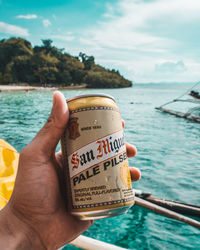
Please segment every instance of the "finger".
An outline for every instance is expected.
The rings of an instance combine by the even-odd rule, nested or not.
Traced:
[[[129,143],[126,143],[127,156],[129,157],[133,157],[137,154],[137,150],[135,146]]]
[[[61,150],[55,154],[55,158],[58,166],[61,168],[62,168],[63,162],[62,154]]]
[[[64,96],[61,92],[57,91],[55,91],[53,95],[53,105],[50,116],[49,117],[46,123],[41,130],[40,130],[31,143],[32,146],[37,148],[37,150],[40,150],[48,155],[50,155],[54,152],[57,145],[66,127],[69,117],[69,112],[65,97]]]
[[[122,126],[124,129],[125,125],[125,122],[122,118]]]
[[[134,181],[138,181],[141,177],[141,173],[139,169],[134,167],[130,167],[130,169],[131,181],[136,182]]]

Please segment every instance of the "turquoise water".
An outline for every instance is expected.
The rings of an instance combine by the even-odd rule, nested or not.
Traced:
[[[107,93],[113,95],[116,99],[121,111],[122,117],[126,122],[125,133],[127,141],[133,143],[138,148],[138,153],[136,157],[130,160],[130,165],[141,168],[142,178],[138,183],[133,184],[134,188],[141,189],[145,191],[151,191],[153,195],[165,198],[187,202],[200,205],[200,124],[189,121],[156,111],[154,107],[162,104],[178,96],[192,86],[187,84],[162,84],[138,85],[125,89],[85,90],[77,90],[63,91],[66,98],[76,95],[97,92]],[[91,237],[123,247],[131,249],[198,249],[200,245],[200,231],[190,226],[159,215],[155,214],[148,210],[133,205],[127,214],[111,218],[96,221],[92,227],[84,234]],[[0,137],[12,144],[19,151],[29,142],[41,127],[46,120],[50,111],[51,107],[52,92],[38,92],[37,91],[28,93],[23,92],[7,93],[4,92],[0,93]],[[66,246],[65,249],[75,249],[74,247]]]

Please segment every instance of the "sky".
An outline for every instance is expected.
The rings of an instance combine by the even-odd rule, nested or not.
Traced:
[[[55,46],[59,48],[63,48],[72,55],[77,56],[81,52],[95,56],[95,62],[107,68],[119,70],[124,77],[137,83],[162,82],[195,82],[200,80],[200,0],[89,0],[21,0],[0,0],[0,39],[15,37],[21,37],[31,42],[33,46],[42,44],[41,39],[52,39]]]

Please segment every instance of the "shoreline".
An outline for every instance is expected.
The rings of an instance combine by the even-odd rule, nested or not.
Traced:
[[[49,91],[61,89],[70,89],[68,90],[82,89],[86,88],[86,85],[84,84],[76,86],[72,86],[60,87],[61,86],[55,87],[50,87],[34,86],[22,85],[18,84],[20,85],[0,85],[0,92],[15,91],[27,91],[25,92],[31,91],[35,91],[33,90],[40,91],[45,91],[49,90]]]

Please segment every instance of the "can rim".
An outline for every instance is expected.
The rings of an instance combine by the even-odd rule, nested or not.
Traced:
[[[106,97],[111,99],[115,102],[116,102],[114,97],[110,95],[101,93],[96,93],[98,94],[86,94],[73,97],[66,99],[66,102],[69,102],[77,99],[91,97]]]

